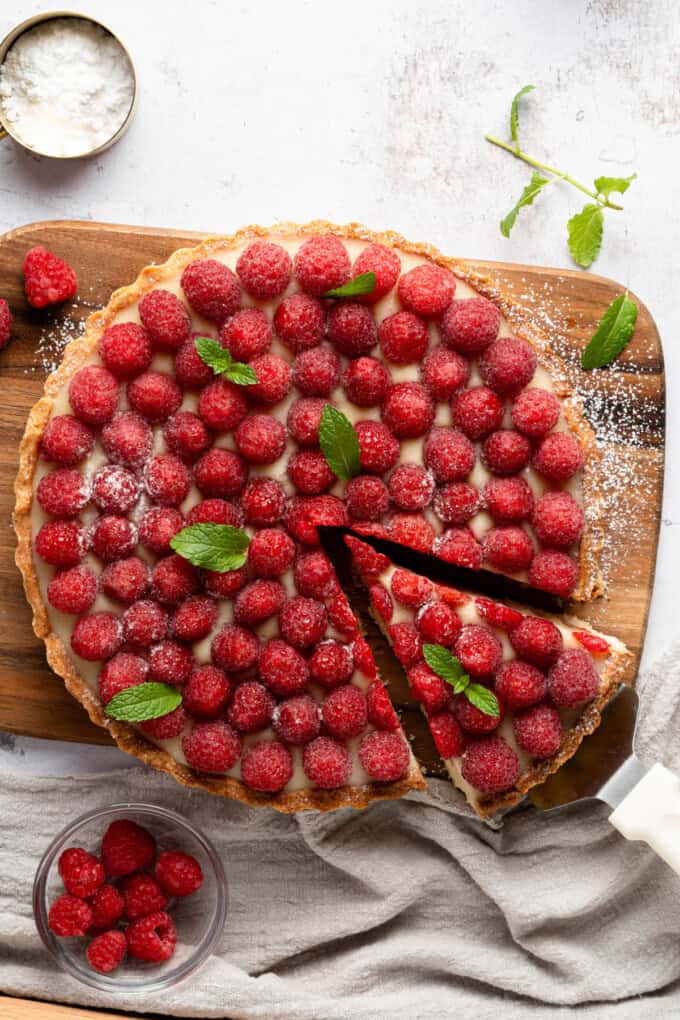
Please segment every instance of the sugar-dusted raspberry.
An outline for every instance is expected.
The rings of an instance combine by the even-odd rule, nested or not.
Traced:
[[[230,431],[235,428],[244,417],[247,410],[244,388],[236,385],[223,378],[219,378],[204,388],[200,395],[198,403],[198,413],[206,426],[216,431]]]
[[[583,451],[577,439],[573,434],[566,432],[556,432],[548,435],[542,440],[533,457],[533,466],[551,482],[560,483],[569,479],[583,467],[584,461]]]
[[[387,537],[391,540],[422,552],[430,552],[435,538],[435,533],[433,527],[421,514],[393,514],[387,524]]]
[[[479,370],[483,383],[496,393],[503,394],[519,391],[530,382],[536,370],[537,358],[533,347],[525,340],[513,337],[501,337],[487,348],[479,362]]]
[[[457,610],[471,601],[471,596],[461,591],[450,586],[436,583],[435,586],[435,591],[439,600]]]
[[[127,396],[131,407],[149,421],[155,423],[164,421],[177,411],[182,401],[182,393],[175,380],[165,373],[149,370],[127,384]]]
[[[209,634],[215,622],[217,614],[217,606],[213,599],[200,595],[190,596],[179,605],[174,614],[171,624],[171,629],[178,640],[192,643],[200,640]]]
[[[514,717],[514,733],[518,744],[523,750],[537,758],[546,758],[555,754],[559,749],[562,738],[562,726],[559,713],[553,706],[546,703],[541,703],[529,708]]]
[[[468,381],[470,373],[470,363],[458,353],[443,346],[436,346],[425,357],[421,365],[421,377],[423,382],[437,400],[449,400]]]
[[[401,365],[422,361],[429,344],[429,333],[426,323],[416,315],[411,312],[403,310],[390,315],[381,321],[378,331],[378,337],[382,354],[387,361]]]
[[[151,341],[147,332],[143,327],[131,322],[114,324],[105,330],[99,342],[99,353],[105,366],[117,378],[121,380],[130,379],[149,368],[152,357]]]
[[[234,605],[234,619],[240,625],[252,627],[277,614],[283,605],[286,596],[285,589],[278,581],[263,579],[257,579],[238,592]]]
[[[23,261],[24,285],[28,303],[34,308],[41,308],[64,301],[75,296],[78,284],[76,274],[66,262],[42,246],[35,246],[28,251]]]
[[[180,511],[171,507],[152,507],[143,514],[139,526],[139,542],[144,546],[154,552],[162,555],[171,551],[170,541],[184,526],[184,518]]]
[[[274,328],[279,339],[295,354],[318,345],[323,339],[325,326],[323,305],[317,299],[305,294],[296,293],[282,300],[274,315]]]
[[[287,642],[278,638],[273,638],[266,642],[259,655],[257,666],[260,678],[266,686],[280,696],[287,696],[298,693],[305,688],[309,674],[308,666],[303,656]]]
[[[352,535],[345,535],[344,540],[346,545],[351,552],[353,563],[365,578],[376,578],[388,568],[390,564],[389,558],[373,549],[371,546]]]
[[[544,493],[536,503],[531,519],[531,523],[538,539],[543,545],[560,548],[567,548],[577,542],[583,529],[584,521],[584,514],[582,509],[570,493],[561,491]]]
[[[188,469],[181,459],[173,454],[165,453],[153,457],[146,466],[144,474],[144,483],[147,491],[154,501],[162,505],[177,506],[184,501],[189,492],[191,484],[191,476]]]
[[[225,709],[232,692],[232,686],[228,676],[224,671],[211,665],[203,665],[193,669],[183,688],[183,705],[186,712],[194,718],[201,720],[214,719]]]
[[[90,494],[89,485],[84,477],[78,470],[71,468],[58,468],[42,477],[37,487],[36,494],[37,501],[45,512],[56,517],[67,517],[76,516],[88,503]]]
[[[156,682],[174,685],[181,685],[189,676],[194,664],[191,651],[176,641],[168,640],[163,640],[153,645],[149,653],[149,679]]]
[[[343,636],[348,639],[355,639],[359,636],[359,632],[357,622],[345,595],[341,592],[327,604],[329,621],[333,628]]]
[[[154,877],[149,874],[140,873],[126,876],[119,885],[124,899],[124,908],[126,919],[132,921],[164,909],[167,903],[167,897]]]
[[[328,621],[326,609],[324,605],[316,599],[300,596],[294,596],[286,601],[281,610],[279,618],[280,629],[284,638],[297,648],[306,648],[320,641],[326,629]]]
[[[116,925],[122,916],[124,907],[123,899],[118,890],[114,885],[106,883],[100,887],[90,901],[92,916],[91,931],[103,931]]]
[[[236,276],[226,265],[214,259],[204,259],[191,262],[182,272],[181,285],[187,300],[192,309],[205,318],[221,324],[229,316],[236,314],[241,302],[240,286]]]
[[[356,670],[369,680],[376,678],[378,674],[377,667],[369,644],[364,638],[357,634],[351,644],[351,650]]]
[[[184,731],[187,719],[184,707],[180,705],[172,711],[154,719],[145,720],[139,723],[140,731],[152,741],[168,740],[178,736]]]
[[[247,466],[242,458],[236,453],[230,450],[218,448],[211,448],[201,456],[194,466],[193,473],[196,486],[204,496],[228,499],[238,495],[242,490],[247,478]]]
[[[92,922],[92,912],[90,906],[81,898],[68,894],[63,894],[56,899],[50,908],[48,915],[48,926],[53,933],[61,937],[72,937],[85,935]]]
[[[470,702],[465,695],[461,694],[455,698],[453,708],[455,716],[459,724],[466,733],[481,734],[492,732],[500,726],[504,716],[504,709],[501,699],[497,698],[499,709],[499,715],[495,716],[484,712]]]
[[[332,690],[326,697],[322,706],[322,719],[327,730],[332,736],[343,740],[357,735],[363,731],[367,722],[367,708],[366,697],[359,688],[351,684],[345,684]]]
[[[210,498],[201,501],[193,506],[187,515],[186,522],[188,526],[199,523],[213,523],[229,525],[240,527],[243,522],[243,515],[239,506],[230,501],[217,498]]]
[[[468,743],[463,754],[461,768],[463,778],[480,792],[488,795],[502,792],[511,788],[518,778],[521,770],[519,759],[511,747],[502,737],[496,735],[479,738]]]
[[[431,596],[433,591],[433,584],[429,579],[412,573],[407,570],[399,568],[393,572],[390,584],[393,596],[401,604],[413,608],[417,608],[425,604]]]
[[[124,933],[116,930],[110,930],[97,935],[88,945],[86,951],[86,958],[90,967],[100,973],[108,974],[115,970],[122,962],[127,951],[127,941]]]
[[[150,573],[148,565],[137,557],[133,556],[128,558],[109,563],[101,574],[100,582],[103,593],[112,600],[126,604],[130,604],[140,599],[147,592],[150,581]]]
[[[315,739],[305,746],[303,754],[303,768],[306,776],[315,787],[322,789],[335,789],[344,785],[348,782],[352,768],[350,756],[345,747],[340,743],[327,736],[320,736]]]
[[[447,524],[461,525],[466,523],[480,508],[480,496],[478,490],[473,486],[464,482],[452,482],[437,489],[434,497],[433,506],[436,514]]]
[[[340,361],[336,354],[328,347],[316,347],[301,352],[296,355],[293,363],[292,374],[292,381],[305,396],[328,396],[338,383],[340,375]]]
[[[430,429],[434,421],[435,407],[429,392],[422,384],[414,382],[401,382],[391,386],[386,395],[381,411],[383,421],[398,438],[414,438],[425,435]]]
[[[81,617],[76,623],[71,635],[71,648],[76,655],[88,661],[98,661],[110,659],[119,649],[123,639],[121,621],[119,617],[109,612],[96,612]]]
[[[241,284],[248,294],[259,299],[267,299],[279,296],[288,288],[292,274],[292,260],[287,251],[280,245],[270,242],[258,240],[250,244],[239,257],[236,267],[236,272]]]
[[[404,307],[423,316],[432,317],[441,315],[449,306],[453,299],[456,287],[456,280],[451,272],[437,265],[427,263],[415,267],[401,276],[398,285],[398,295]]]
[[[268,351],[272,341],[272,330],[270,321],[266,314],[259,309],[249,307],[237,311],[223,326],[220,333],[220,342],[231,354],[236,361],[248,361]]]
[[[574,639],[594,657],[607,657],[611,649],[609,642],[600,635],[585,629],[583,630],[576,630],[571,633]]]
[[[518,656],[540,669],[546,669],[554,663],[562,650],[563,644],[561,633],[553,622],[539,617],[525,617],[517,627],[510,632],[510,641]]]
[[[192,461],[211,445],[211,438],[204,423],[198,415],[189,411],[180,411],[171,417],[164,425],[163,434],[168,449],[177,456],[186,461]]]
[[[246,567],[222,573],[207,570],[203,571],[203,578],[206,591],[211,595],[221,598],[228,598],[235,594],[243,587],[248,579],[248,572]]]
[[[98,680],[98,693],[101,701],[105,706],[114,695],[129,687],[138,685],[146,681],[148,672],[148,664],[143,658],[128,652],[118,652],[101,669]]]
[[[494,688],[507,707],[513,711],[519,711],[537,703],[545,697],[546,691],[546,677],[539,669],[519,659],[515,659],[501,664],[496,674]]]
[[[337,580],[331,562],[323,551],[319,550],[303,554],[296,560],[294,568],[294,579],[297,590],[301,595],[323,599],[327,597],[337,586]]]
[[[273,714],[272,725],[275,733],[284,743],[294,745],[302,745],[307,744],[318,736],[321,722],[319,705],[309,695],[301,695],[288,699],[276,706]]]
[[[459,659],[465,671],[474,677],[485,676],[491,676],[501,662],[502,654],[502,647],[497,637],[486,627],[475,624],[467,624],[461,631],[455,642],[455,654]]]
[[[287,362],[277,355],[267,353],[254,358],[249,364],[255,373],[258,380],[258,384],[251,384],[248,388],[248,394],[255,401],[259,401],[268,406],[275,404],[284,399],[289,393],[291,386],[291,370]]]
[[[514,573],[527,569],[530,564],[534,554],[534,547],[529,534],[519,525],[502,525],[490,529],[485,535],[482,543],[484,559],[489,564],[499,570],[509,573]]]
[[[568,598],[574,590],[578,582],[579,570],[577,562],[564,552],[550,549],[538,551],[533,560],[528,575],[529,583],[533,586],[561,598]]]
[[[184,388],[197,390],[206,385],[214,379],[213,369],[203,361],[196,349],[195,342],[196,338],[204,334],[198,333],[192,335],[182,343],[175,356],[174,366],[177,383]]]
[[[246,786],[259,792],[268,793],[276,793],[283,789],[293,776],[293,761],[289,750],[280,742],[271,740],[259,742],[251,745],[244,751],[241,767],[241,777]]]
[[[71,407],[79,420],[87,425],[100,427],[112,417],[118,403],[120,392],[120,384],[111,372],[102,366],[88,365],[78,371],[71,381],[69,388],[69,399]]]
[[[344,301],[336,304],[329,313],[327,321],[328,338],[340,352],[352,358],[356,358],[362,355],[367,355],[375,346],[378,340],[378,330],[372,311],[364,304],[354,301]]]
[[[102,445],[111,462],[129,468],[139,468],[144,464],[151,454],[153,442],[153,434],[149,425],[140,415],[133,411],[120,411],[103,427],[100,438]]]
[[[357,358],[350,360],[342,376],[342,384],[347,397],[351,402],[361,407],[368,407],[375,406],[381,403],[391,383],[391,377],[385,366],[375,358],[368,356],[362,356]]]
[[[271,694],[263,684],[256,681],[247,681],[237,686],[231,699],[227,713],[228,722],[237,730],[242,733],[250,733],[260,731],[269,725],[275,705],[275,701]]]
[[[273,479],[263,478],[253,478],[248,481],[241,495],[241,505],[247,522],[259,526],[271,525],[277,523],[282,517],[285,504],[285,493],[280,483]]]
[[[524,478],[491,478],[485,486],[483,492],[483,498],[486,508],[497,523],[505,523],[518,522],[529,518],[534,506],[534,497],[530,486]]]
[[[242,746],[239,735],[233,727],[223,720],[217,720],[195,723],[192,728],[182,739],[182,750],[189,766],[203,772],[214,773],[225,772],[232,768],[241,756]]]
[[[475,598],[475,607],[480,617],[491,626],[506,630],[511,630],[518,626],[524,618],[522,613],[512,608],[482,597]]]
[[[41,440],[41,455],[44,460],[55,462],[63,466],[73,466],[85,458],[91,451],[94,445],[94,436],[88,427],[72,415],[59,415],[50,419],[45,427]]]
[[[435,539],[432,548],[436,556],[446,562],[472,569],[480,569],[483,556],[482,547],[469,527],[462,527],[450,527],[440,536]]]
[[[92,551],[101,559],[108,562],[127,557],[133,552],[138,541],[138,532],[136,526],[127,518],[119,515],[107,514],[97,519],[92,528],[90,537]]]
[[[445,760],[461,756],[465,748],[466,739],[457,720],[451,711],[445,710],[429,715],[428,722],[439,755]]]
[[[150,963],[160,963],[172,957],[175,951],[177,940],[177,934],[175,926],[170,915],[161,911],[146,916],[132,922],[125,931],[128,952],[131,957]]]
[[[548,692],[554,704],[559,708],[575,708],[591,700],[597,695],[600,685],[599,677],[591,656],[582,648],[563,650],[548,673]]]
[[[400,622],[390,626],[389,633],[394,653],[403,666],[407,669],[422,660],[422,640],[416,628],[412,623]],[[386,597],[390,598],[389,594],[385,591]]]
[[[366,693],[367,715],[368,721],[378,729],[393,732],[399,728],[400,723],[385,687],[381,681],[376,678],[371,683]]]
[[[462,627],[461,621],[453,608],[442,602],[435,602],[424,606],[418,613],[416,619],[417,628],[423,641],[448,646],[454,642]]]
[[[558,398],[553,392],[539,388],[529,388],[521,391],[516,397],[513,402],[511,411],[513,424],[518,431],[532,439],[540,439],[556,425],[560,414],[560,404]]]
[[[483,438],[500,427],[503,416],[503,403],[493,391],[484,386],[476,386],[462,391],[453,398],[452,403],[453,423],[471,439],[475,440]]]
[[[249,462],[255,464],[270,464],[277,460],[283,454],[286,444],[286,430],[282,423],[268,414],[250,414],[243,419],[236,430],[235,435],[236,446],[243,457]]]
[[[331,688],[349,680],[354,671],[354,661],[351,649],[348,645],[333,639],[322,640],[316,647],[308,662],[310,677],[316,682],[327,688]]]
[[[382,583],[376,581],[370,586],[369,591],[370,599],[373,607],[378,613],[381,619],[385,623],[389,623],[393,617],[394,609],[394,604],[390,594]]]
[[[157,288],[144,295],[138,306],[139,317],[149,334],[154,351],[177,351],[182,343],[191,333],[191,320],[186,308],[177,296],[168,290]]]
[[[104,881],[105,875],[103,866],[97,857],[80,847],[71,847],[63,851],[58,860],[58,871],[67,893],[85,899],[94,895]]]
[[[400,448],[398,441],[388,427],[380,422],[372,421],[356,422],[355,429],[360,448],[360,456],[361,466],[364,471],[381,475],[387,472],[398,461]]]
[[[465,480],[475,465],[475,449],[469,440],[462,432],[446,427],[435,427],[431,432],[426,441],[424,448],[424,461],[426,465],[432,472],[436,481],[440,483]]]
[[[92,605],[97,595],[97,578],[93,571],[87,567],[78,565],[55,573],[48,584],[47,595],[49,603],[58,611],[71,615],[80,615],[88,610]]]
[[[363,737],[359,749],[359,757],[363,767],[373,781],[380,782],[395,782],[404,777],[409,770],[410,758],[409,748],[401,734],[375,730]]]
[[[4,349],[7,345],[11,337],[11,331],[13,320],[8,303],[5,299],[0,299],[0,349]]]
[[[345,501],[350,518],[355,521],[368,521],[380,519],[388,509],[390,504],[389,491],[380,478],[372,475],[360,475],[348,481],[345,491]]]
[[[259,642],[257,636],[243,627],[232,624],[226,624],[214,637],[211,646],[211,659],[219,667],[229,672],[237,672],[250,668],[257,662],[259,651]]]
[[[183,897],[191,895],[201,887],[203,880],[203,873],[199,861],[193,856],[177,850],[169,851],[165,850],[159,854],[154,870],[154,876],[165,893],[171,897]]]
[[[482,459],[488,469],[495,474],[501,476],[508,476],[517,474],[528,464],[531,453],[531,448],[527,438],[514,430],[508,429],[501,429],[491,433],[484,441],[482,448]]]
[[[303,449],[293,454],[288,460],[287,471],[289,477],[297,491],[305,495],[318,495],[324,492],[332,485],[336,478],[320,450]]]
[[[278,528],[260,530],[252,537],[248,550],[248,564],[254,576],[261,577],[278,578],[292,565],[295,553],[295,546],[293,541],[286,532]]]
[[[107,877],[117,878],[131,873],[149,868],[152,864],[156,853],[156,843],[154,838],[146,829],[129,819],[117,819],[109,825],[102,838],[101,857]]]
[[[353,277],[369,272],[373,272],[376,278],[374,290],[361,298],[367,303],[374,303],[387,294],[395,285],[400,274],[401,264],[399,256],[396,251],[380,244],[375,243],[366,246],[355,260],[352,273]]]
[[[92,482],[92,501],[104,512],[123,514],[127,513],[136,503],[140,494],[140,485],[134,474],[127,469],[118,465],[107,465],[96,472]]]
[[[437,674],[424,662],[420,662],[408,670],[408,677],[411,688],[415,696],[423,705],[429,714],[440,711],[448,705],[453,695],[453,688],[441,677]]]
[[[318,526],[343,526],[349,523],[345,503],[337,497],[326,494],[318,496],[312,497],[296,497],[290,500],[285,512],[284,518],[287,529],[294,538],[306,545],[315,545],[319,544]]]
[[[168,620],[168,614],[159,604],[149,599],[142,599],[129,606],[123,614],[123,629],[125,641],[130,644],[145,648],[162,639],[166,635]]]
[[[151,582],[152,595],[160,602],[167,605],[175,605],[198,590],[199,586],[198,573],[193,565],[178,555],[172,555],[162,559],[153,567]]]
[[[500,310],[490,301],[484,298],[478,297],[455,301],[449,306],[442,319],[440,328],[444,343],[467,357],[478,356],[496,340],[500,324]]]
[[[317,296],[323,295],[328,290],[339,287],[349,279],[351,274],[351,265],[348,253],[342,240],[334,235],[313,236],[305,241],[296,254],[294,260],[295,274],[302,288],[310,294]]]
[[[409,511],[421,510],[430,504],[435,488],[433,475],[419,464],[402,464],[395,468],[390,477],[389,484],[389,493],[395,504],[401,509]]]

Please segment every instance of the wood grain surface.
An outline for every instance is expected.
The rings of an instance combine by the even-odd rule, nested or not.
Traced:
[[[58,221],[26,225],[0,237],[0,294],[10,302],[15,318],[12,344],[0,354],[0,377],[3,393],[0,414],[0,729],[21,734],[93,743],[111,743],[106,733],[90,723],[85,713],[46,665],[42,644],[32,633],[31,616],[14,562],[14,536],[10,522],[18,449],[28,410],[40,396],[48,362],[55,359],[66,335],[95,308],[106,303],[112,290],[133,280],[145,264],[164,261],[175,248],[198,242],[202,234],[84,222]],[[628,680],[634,679],[644,638],[653,582],[663,483],[665,410],[663,356],[655,322],[641,301],[635,337],[613,371],[586,374],[577,369],[579,354],[609,302],[624,289],[614,281],[578,272],[468,260],[468,264],[491,279],[501,295],[512,298],[520,307],[518,328],[524,315],[531,317],[548,331],[585,401],[586,413],[599,434],[605,462],[616,475],[617,483],[607,486],[606,503],[611,522],[605,550],[607,597],[576,610],[576,614],[623,639],[636,655]],[[43,244],[65,258],[77,271],[80,283],[79,300],[54,310],[35,311],[25,304],[20,266],[28,248]],[[395,702],[406,705],[405,728],[410,734],[421,728],[420,717],[398,677],[394,679]]]

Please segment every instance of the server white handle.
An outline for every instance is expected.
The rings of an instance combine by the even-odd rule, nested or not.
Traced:
[[[662,764],[654,764],[621,801],[609,818],[610,823],[629,840],[640,840],[646,842],[676,873],[680,874],[680,779]]]

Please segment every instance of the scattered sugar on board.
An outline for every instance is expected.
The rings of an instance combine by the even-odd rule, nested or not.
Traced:
[[[58,321],[54,327],[44,332],[38,341],[35,351],[37,358],[36,363],[24,370],[26,374],[38,373],[42,375],[48,375],[55,371],[61,363],[64,351],[69,342],[83,333],[85,320],[65,316]]]

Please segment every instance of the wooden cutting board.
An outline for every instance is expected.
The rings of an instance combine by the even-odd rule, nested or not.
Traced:
[[[106,303],[113,289],[132,281],[145,264],[164,261],[174,249],[199,242],[203,234],[85,222],[56,221],[26,225],[0,237],[0,295],[9,301],[15,318],[13,342],[0,355],[0,550],[0,731],[91,743],[111,743],[106,733],[90,723],[85,713],[46,665],[42,643],[35,638],[14,559],[14,537],[10,521],[19,443],[29,409],[40,396],[46,372],[58,359],[63,342],[92,309]],[[636,653],[629,679],[634,679],[644,638],[653,582],[663,486],[665,407],[663,357],[655,322],[641,301],[635,337],[613,372],[584,374],[577,368],[580,352],[609,302],[624,289],[615,282],[585,273],[500,263],[470,261],[469,265],[492,279],[501,295],[513,298],[527,315],[546,329],[569,367],[570,374],[586,397],[586,414],[605,440],[601,443],[611,482],[606,498],[612,525],[605,552],[609,596],[577,613],[618,636]],[[76,270],[80,284],[79,299],[56,310],[36,311],[25,305],[20,265],[28,248],[42,244],[66,259]],[[395,686],[396,700],[406,706],[405,727],[410,734],[418,729],[422,719],[403,687]]]

